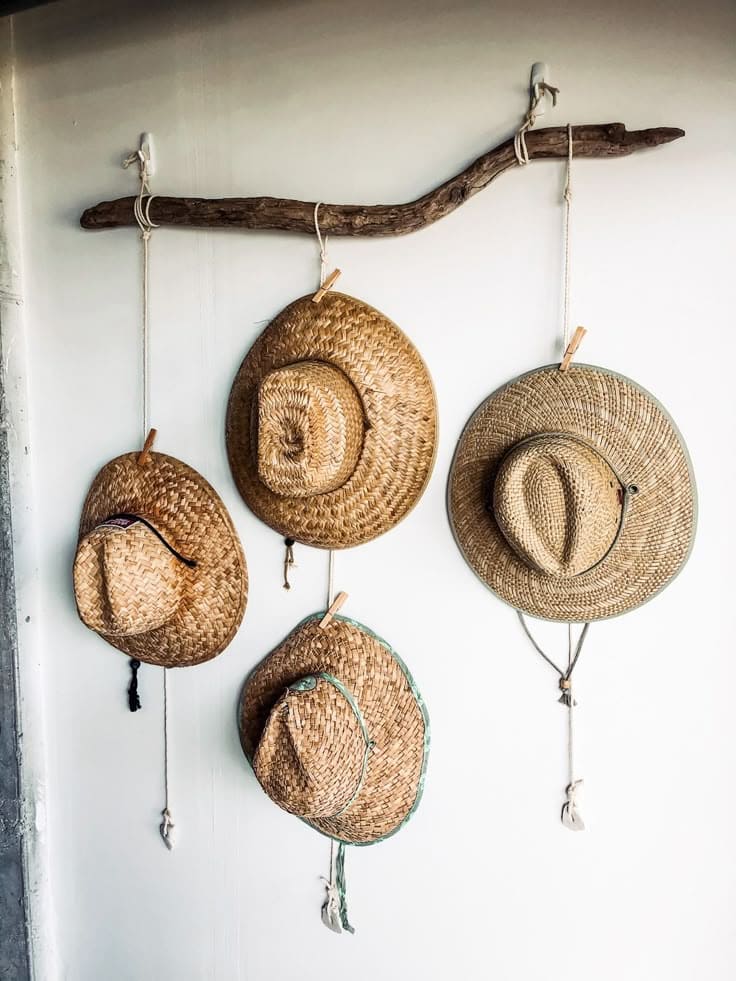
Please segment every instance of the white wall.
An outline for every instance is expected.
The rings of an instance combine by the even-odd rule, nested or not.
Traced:
[[[37,492],[52,895],[61,977],[70,981],[403,979],[492,978],[498,981],[726,981],[736,975],[736,827],[733,619],[733,308],[731,291],[735,145],[732,130],[735,11],[728,1],[545,4],[336,0],[116,5],[71,0],[16,17],[26,325],[30,347],[31,453]],[[291,594],[280,589],[281,540],[247,511],[231,481],[223,445],[224,410],[233,373],[265,321],[314,285],[317,253],[312,239],[288,235],[161,230],[152,245],[153,416],[161,448],[200,469],[225,498],[244,542],[252,581],[245,623],[228,652],[209,664],[172,674],[172,800],[180,844],[167,854],[156,831],[161,802],[161,672],[142,670],[144,711],[131,717],[120,698],[128,676],[124,659],[76,620],[70,582],[77,518],[89,483],[99,465],[138,444],[139,243],[133,230],[86,233],[76,223],[84,206],[135,190],[134,176],[119,164],[144,128],[154,133],[159,153],[158,193],[220,196],[268,194],[361,203],[401,201],[421,193],[511,132],[525,107],[526,72],[537,58],[551,62],[562,98],[549,123],[623,121],[630,127],[682,125],[688,138],[654,152],[575,164],[573,320],[590,328],[580,357],[634,377],[667,404],[689,442],[699,483],[701,518],[694,556],[680,578],[658,600],[623,618],[594,626],[579,671],[579,757],[588,832],[571,836],[556,819],[564,780],[564,719],[553,676],[520,635],[515,616],[476,581],[453,543],[444,511],[445,480],[456,440],[472,408],[499,383],[559,353],[562,165],[547,163],[509,174],[441,223],[406,239],[330,242],[331,261],[343,269],[341,288],[377,306],[410,333],[434,373],[440,406],[441,441],[433,482],[410,520],[372,544],[338,557],[337,584],[351,593],[347,611],[385,636],[408,662],[428,703],[433,738],[425,800],[408,827],[389,842],[348,854],[349,898],[357,935],[336,938],[318,922],[328,843],[266,799],[241,756],[233,715],[245,673],[302,617],[324,603],[326,555],[300,547]],[[550,645],[562,650],[564,628],[539,628]]]

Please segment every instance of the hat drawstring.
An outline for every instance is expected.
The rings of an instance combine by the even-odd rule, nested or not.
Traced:
[[[326,897],[322,907],[321,913],[322,923],[334,932],[340,933],[344,930],[352,934],[356,931],[349,922],[346,897],[345,864],[345,844],[332,839],[330,857],[330,878],[321,877],[325,883],[326,891]]]
[[[572,680],[572,673],[578,661],[590,626],[589,621],[584,624],[573,653],[572,632],[572,624],[568,623],[568,665],[564,671],[544,652],[531,633],[523,613],[517,609],[517,614],[525,633],[537,652],[559,675],[559,687],[562,693],[557,701],[567,707],[568,713],[567,739],[568,745],[568,781],[565,789],[566,799],[562,806],[561,813],[562,824],[570,830],[581,831],[586,828],[578,806],[577,793],[583,784],[583,780],[575,777],[574,744],[574,709],[577,703],[573,695]]]
[[[131,677],[127,691],[129,710],[133,712],[140,710],[141,706],[138,689],[138,683],[137,674],[141,664],[140,660],[131,657],[129,664],[131,671]]]

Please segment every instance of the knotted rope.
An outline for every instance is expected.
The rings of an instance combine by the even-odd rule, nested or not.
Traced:
[[[123,167],[127,168],[137,162],[139,166],[139,192],[133,204],[134,215],[141,232],[142,250],[142,437],[144,443],[150,427],[150,383],[149,294],[150,241],[153,229],[160,227],[150,219],[150,209],[154,196],[150,187],[149,159],[141,148],[127,156],[123,161]],[[173,831],[174,825],[169,806],[169,753],[167,669],[163,667],[163,707],[164,779],[165,804],[159,829],[162,838],[169,851],[173,848]],[[129,695],[131,711],[135,701],[139,707],[136,678],[135,693]]]
[[[517,609],[517,614],[523,630],[537,652],[559,675],[559,688],[562,693],[557,701],[567,707],[568,713],[567,738],[568,747],[568,778],[565,790],[566,798],[561,811],[561,821],[568,829],[577,831],[586,829],[579,810],[576,794],[583,783],[582,779],[575,779],[574,742],[574,709],[577,703],[573,696],[572,681],[572,674],[580,656],[590,625],[587,621],[583,626],[574,650],[572,639],[572,624],[568,624],[568,658],[566,671],[559,667],[554,661],[541,647],[533,636],[522,612]]]
[[[539,106],[546,94],[551,94],[554,106],[556,106],[559,89],[552,86],[543,81],[536,84],[530,94],[530,101],[528,109],[514,137],[514,151],[518,165],[524,166],[530,162],[526,143],[526,134],[534,126]]]

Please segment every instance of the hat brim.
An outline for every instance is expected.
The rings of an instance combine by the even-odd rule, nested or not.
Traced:
[[[674,422],[653,396],[630,379],[598,367],[578,364],[561,373],[557,364],[536,369],[501,387],[483,402],[466,425],[455,452],[448,483],[448,513],[457,544],[477,576],[505,602],[534,617],[558,621],[586,622],[616,616],[637,607],[665,587],[685,563],[692,547],[696,521],[696,489],[688,452]],[[509,545],[494,518],[491,505],[493,484],[501,458],[520,440],[546,432],[569,433],[583,439],[603,455],[625,484],[639,487],[614,548],[598,565],[578,576],[564,579],[546,575],[526,564]]]
[[[141,514],[153,521],[180,553],[196,561],[196,567],[185,570],[182,596],[178,608],[166,623],[150,631],[130,636],[99,634],[114,647],[144,662],[169,667],[189,666],[212,659],[226,648],[234,636],[243,618],[247,599],[248,581],[245,559],[239,538],[224,504],[209,483],[191,467],[170,456],[152,452],[143,466],[137,465],[138,453],[129,453],[118,457],[104,466],[94,479],[83,508],[79,532],[80,541],[109,516],[120,513]]]
[[[334,817],[303,820],[319,832],[347,844],[368,845],[389,837],[403,826],[418,806],[423,789],[429,746],[429,721],[423,701],[407,668],[388,644],[361,624],[336,615],[326,629],[319,627],[324,613],[307,617],[249,675],[244,685],[239,708],[239,724],[241,743],[247,759],[252,763],[260,737],[273,706],[288,686],[304,676],[324,672],[334,676],[349,690],[360,710],[369,738],[373,743],[366,775],[359,793],[349,807]]]
[[[435,394],[429,372],[415,347],[396,325],[378,311],[353,297],[331,291],[317,304],[308,295],[293,302],[272,321],[247,354],[234,381],[227,410],[226,439],[229,460],[235,482],[246,504],[258,517],[281,534],[316,547],[338,549],[365,543],[389,530],[407,515],[422,495],[432,471],[437,443],[437,414]],[[277,496],[259,479],[255,446],[256,430],[253,417],[259,383],[270,371],[304,360],[323,361],[340,369],[349,378],[362,400],[367,425],[362,451],[354,472],[342,486],[330,492],[306,497]]]

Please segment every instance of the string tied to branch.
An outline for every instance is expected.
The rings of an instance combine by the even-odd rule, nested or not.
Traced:
[[[521,167],[529,163],[529,157],[526,142],[526,135],[533,127],[536,121],[538,108],[546,95],[550,95],[554,106],[556,106],[559,89],[544,81],[541,81],[535,84],[530,94],[530,100],[528,109],[514,137],[514,150],[517,162]]]

